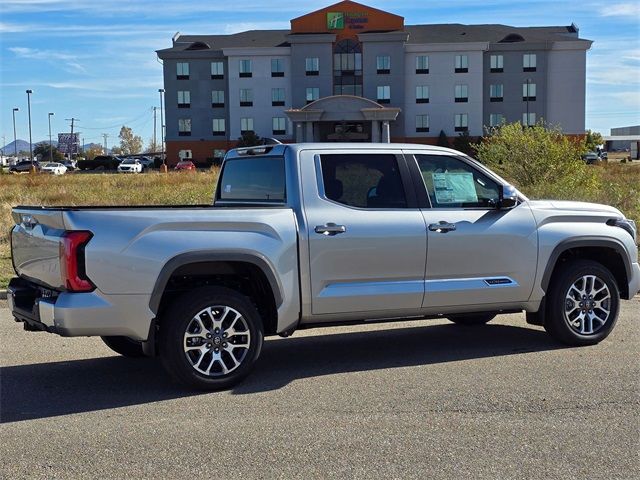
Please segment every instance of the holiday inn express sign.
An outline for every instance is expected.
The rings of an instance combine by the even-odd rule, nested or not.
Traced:
[[[337,39],[354,37],[361,33],[369,31],[401,31],[404,27],[404,18],[400,16],[361,4],[354,1],[343,1],[291,20],[291,32],[295,34],[312,33],[316,34],[325,32],[335,34]]]
[[[363,29],[368,22],[368,13],[364,12],[327,12],[327,30],[342,30],[346,28],[353,29]]]

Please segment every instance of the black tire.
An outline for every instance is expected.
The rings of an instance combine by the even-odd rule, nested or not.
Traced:
[[[488,312],[490,313],[477,313],[469,314],[451,315],[446,317],[451,321],[457,324],[465,326],[472,326],[483,325],[494,319],[498,315],[495,313]]]
[[[579,346],[596,344],[603,340],[610,334],[618,318],[620,299],[619,290],[615,279],[609,270],[598,262],[587,260],[574,260],[562,265],[554,275],[548,289],[548,301],[544,328],[553,337],[561,342],[571,346]],[[570,306],[567,302],[571,300],[566,298],[573,285],[586,276],[594,276],[598,279],[594,284],[592,292],[597,290],[598,286],[606,285],[610,295],[610,300],[606,305],[610,312],[604,319],[604,323],[596,328],[593,320],[590,321],[591,326],[589,330],[589,321],[573,320],[569,318],[576,313],[567,313],[566,310],[575,307],[579,310],[578,314],[582,313],[582,308],[586,308],[584,315],[593,312],[603,316],[606,310],[598,308],[588,309],[595,303],[586,303],[581,307],[578,300],[574,300],[574,305]],[[605,294],[599,293],[592,299],[586,298],[586,302],[594,302]],[[576,289],[573,294],[578,295]]]
[[[202,287],[177,298],[162,315],[159,332],[159,348],[161,360],[165,369],[174,380],[191,388],[209,391],[227,389],[239,382],[248,375],[260,355],[264,336],[262,319],[250,299],[231,289],[220,287]],[[221,311],[221,307],[227,307],[236,311],[242,324],[241,333],[229,336],[226,341],[230,344],[237,343],[249,343],[247,348],[239,347],[239,358],[226,349],[227,344],[221,336],[233,327],[228,322],[232,322]],[[196,346],[201,346],[188,354],[185,349],[185,344],[192,340],[186,338],[187,330],[202,324],[209,339],[198,336]],[[212,308],[213,316],[200,316],[201,322],[196,324],[196,316],[210,307],[218,307],[218,311]],[[218,314],[220,325],[224,325],[219,334],[214,334],[213,318]],[[208,366],[211,373],[198,370],[198,363]],[[227,374],[223,369],[233,365],[238,362]],[[219,360],[214,360],[214,350],[219,353]],[[201,329],[197,328],[191,335],[196,335]]]
[[[108,347],[115,352],[126,357],[136,358],[145,356],[142,347],[142,342],[134,340],[128,337],[120,336],[102,336],[101,338]]]

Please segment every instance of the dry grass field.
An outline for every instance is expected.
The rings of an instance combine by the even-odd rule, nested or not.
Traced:
[[[73,174],[56,177],[44,175],[16,175],[0,174],[0,289],[5,287],[13,274],[10,257],[8,233],[13,224],[10,213],[14,205],[118,205],[205,204],[210,203],[218,172],[211,172],[128,175],[106,174]],[[640,162],[624,163],[614,162],[594,167],[599,179],[599,189],[588,192],[576,192],[566,195],[547,190],[543,192],[524,191],[533,198],[546,197],[591,201],[615,206],[640,224]]]
[[[5,288],[13,274],[10,256],[9,231],[13,225],[10,208],[17,205],[120,205],[207,204],[212,202],[212,195],[217,180],[218,170],[208,172],[172,172],[168,174],[150,173],[139,175],[95,174],[71,174],[62,176],[36,175],[22,174],[18,175],[0,174],[0,289]]]

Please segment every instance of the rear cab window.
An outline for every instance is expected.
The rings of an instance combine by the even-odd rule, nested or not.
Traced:
[[[225,161],[220,176],[216,193],[216,204],[284,204],[286,199],[285,161],[283,156],[252,156],[248,157],[231,158]]]

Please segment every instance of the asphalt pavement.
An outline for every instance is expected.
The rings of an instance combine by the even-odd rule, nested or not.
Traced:
[[[20,324],[12,322],[7,308],[0,308],[0,447],[0,479],[91,478],[254,478],[543,479],[630,479],[640,477],[640,296],[624,305],[618,324],[609,339],[594,347],[568,348],[556,343],[540,328],[526,325],[522,314],[500,316],[488,326],[465,328],[441,320],[403,322],[296,332],[292,338],[268,340],[255,372],[232,391],[203,394],[188,393],[169,382],[157,360],[119,358],[96,338],[66,339],[49,334],[24,332]]]

